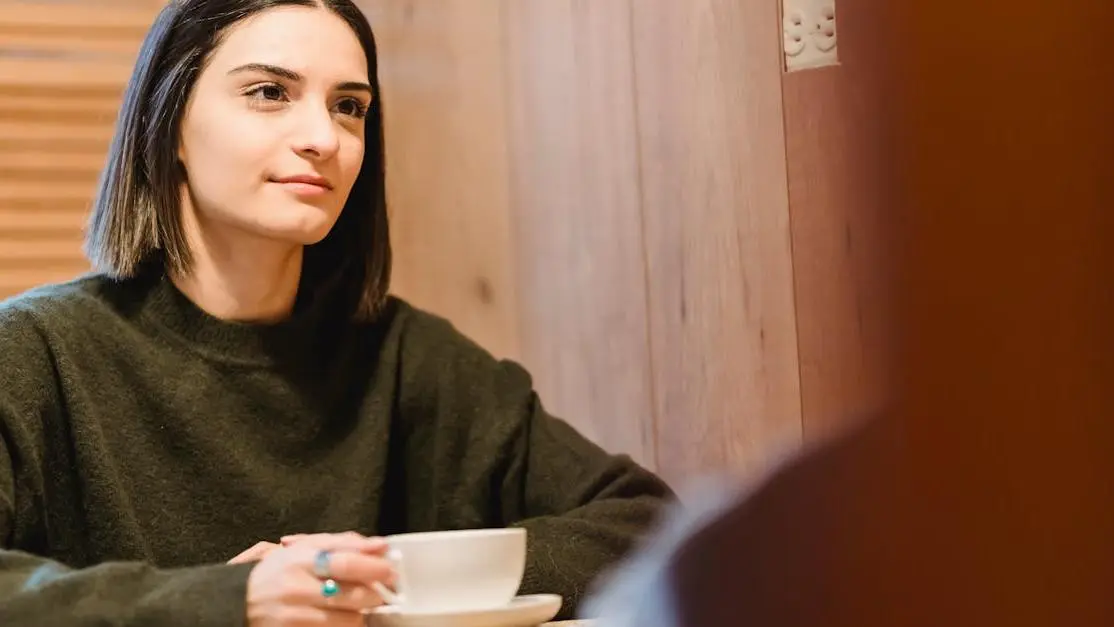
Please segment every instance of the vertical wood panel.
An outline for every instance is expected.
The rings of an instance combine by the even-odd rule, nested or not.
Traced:
[[[783,82],[789,193],[793,246],[804,437],[809,440],[820,439],[861,416],[879,409],[885,402],[891,386],[887,379],[892,371],[888,274],[892,263],[885,221],[894,208],[886,206],[875,184],[884,175],[879,122],[883,100],[875,84],[878,78],[871,56],[880,52],[871,42],[877,41],[876,7],[866,0],[839,0],[838,9],[841,66],[787,73]]]
[[[505,1],[511,128],[513,210],[515,215],[521,321],[524,356],[553,409],[609,449],[627,452],[650,467],[656,466],[646,302],[646,282],[639,193],[638,146],[633,87],[629,10],[626,1],[548,0],[544,2]]]
[[[366,0],[360,4],[366,10],[378,37],[386,125],[388,193],[395,251],[394,291],[417,305],[447,316],[464,332],[500,357],[519,356],[508,197],[508,166],[501,15],[498,0]]]
[[[777,4],[768,0],[692,0],[685,2],[632,2],[644,219],[648,254],[649,298],[659,442],[659,467],[669,477],[680,477],[711,469],[759,470],[787,447],[795,448],[802,438],[782,111],[779,13]]]

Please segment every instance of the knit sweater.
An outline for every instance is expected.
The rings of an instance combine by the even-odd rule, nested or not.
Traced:
[[[226,627],[244,622],[247,580],[253,564],[225,565],[227,560],[256,543],[294,533],[356,531],[369,536],[414,531],[514,526],[528,529],[528,562],[520,593],[557,593],[564,597],[561,617],[572,617],[585,590],[644,535],[673,494],[662,481],[624,456],[609,454],[543,409],[527,373],[513,362],[496,359],[441,319],[393,297],[374,323],[352,324],[310,312],[270,325],[229,322],[207,315],[160,274],[117,282],[96,274],[31,291],[0,304],[0,625],[138,625]]]

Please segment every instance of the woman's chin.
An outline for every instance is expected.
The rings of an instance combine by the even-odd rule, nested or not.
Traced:
[[[271,235],[274,239],[288,242],[294,244],[298,244],[308,246],[320,243],[328,234],[330,230],[327,226],[319,228],[311,229],[287,229],[274,231]]]
[[[259,225],[260,229],[259,234],[269,238],[308,246],[319,243],[327,236],[336,222],[335,218],[320,210],[312,210],[299,215],[279,216],[274,216],[274,220],[268,220]]]

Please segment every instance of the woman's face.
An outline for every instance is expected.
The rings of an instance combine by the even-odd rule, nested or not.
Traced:
[[[364,151],[364,116],[371,101],[366,56],[356,35],[344,21],[326,9],[306,7],[280,7],[260,12],[231,27],[201,72],[186,107],[181,127],[179,157],[186,171],[182,211],[192,211],[202,229],[220,228],[294,244],[313,244],[324,238],[337,220],[361,167]]]

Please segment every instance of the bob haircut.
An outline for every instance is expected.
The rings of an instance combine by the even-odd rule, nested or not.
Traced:
[[[356,321],[373,321],[386,301],[390,282],[391,258],[386,202],[382,111],[374,36],[366,18],[351,0],[171,0],[158,15],[143,42],[131,77],[125,89],[105,167],[101,173],[86,234],[85,252],[95,269],[118,279],[132,278],[149,266],[168,273],[188,273],[192,260],[181,217],[180,188],[186,177],[178,158],[181,121],[197,78],[229,27],[254,14],[279,6],[319,7],[333,12],[351,27],[365,51],[373,97],[365,119],[365,154],[361,169],[336,224],[321,242],[306,247],[298,301],[327,299],[341,307],[346,317]]]

